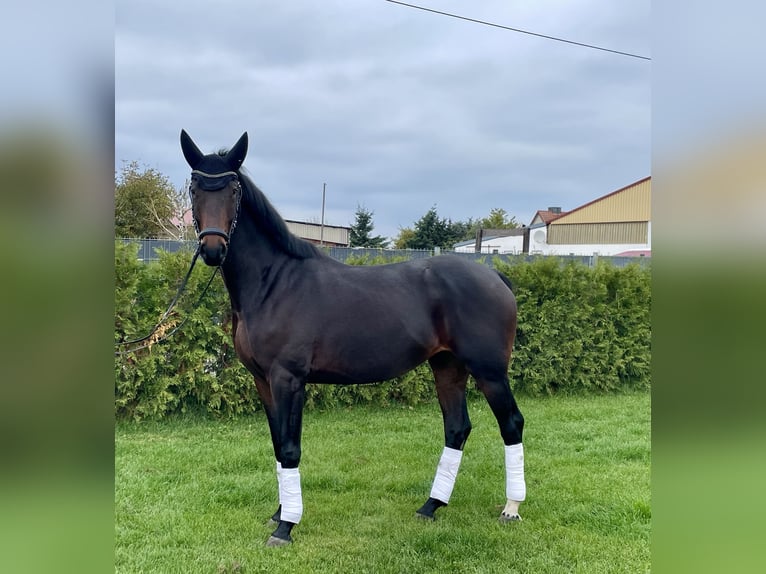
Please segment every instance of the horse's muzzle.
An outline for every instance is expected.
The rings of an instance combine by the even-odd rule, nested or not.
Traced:
[[[229,235],[224,231],[218,228],[206,228],[198,234],[200,254],[204,262],[209,266],[217,267],[221,265],[225,259],[228,248]]]

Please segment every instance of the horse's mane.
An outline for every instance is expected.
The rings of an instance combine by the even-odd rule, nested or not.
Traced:
[[[285,222],[263,193],[255,184],[243,168],[238,171],[242,192],[242,207],[250,211],[258,222],[260,230],[269,236],[274,245],[290,256],[300,259],[305,259],[321,255],[320,250],[313,244],[296,236],[290,232]]]
[[[321,256],[322,252],[313,244],[298,237],[291,233],[282,217],[252,180],[243,166],[237,171],[242,191],[241,208],[247,209],[258,223],[260,231],[268,235],[274,245],[285,253],[295,258],[304,259]],[[230,150],[221,147],[216,153],[219,157],[225,157]]]

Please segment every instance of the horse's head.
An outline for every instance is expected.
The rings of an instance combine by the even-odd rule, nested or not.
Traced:
[[[236,224],[242,192],[239,179],[239,170],[246,156],[248,143],[247,133],[244,133],[234,146],[225,154],[203,154],[185,131],[181,130],[181,147],[185,158],[192,169],[191,180],[189,190],[195,227],[198,234],[200,253],[205,263],[211,266],[218,266],[222,264],[228,250],[230,238]]]

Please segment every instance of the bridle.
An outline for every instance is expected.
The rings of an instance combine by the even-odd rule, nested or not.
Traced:
[[[230,239],[237,224],[240,209],[242,194],[242,188],[239,179],[238,173],[234,171],[229,171],[216,174],[211,174],[198,170],[192,170],[192,180],[189,186],[189,193],[192,206],[194,206],[192,192],[192,188],[195,183],[199,189],[205,192],[216,192],[225,188],[229,183],[233,182],[235,186],[236,202],[235,213],[228,232],[220,228],[214,227],[206,227],[200,231],[198,219],[193,207],[192,214],[193,222],[199,243],[205,237],[211,235],[216,235],[222,237],[228,246]]]

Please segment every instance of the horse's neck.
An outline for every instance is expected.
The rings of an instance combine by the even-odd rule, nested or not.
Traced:
[[[225,284],[230,296],[233,308],[239,311],[244,300],[256,301],[265,296],[270,290],[270,282],[274,281],[281,270],[291,262],[291,258],[271,243],[269,238],[257,233],[257,227],[249,219],[239,223],[232,236],[229,252],[222,266],[222,272]]]

